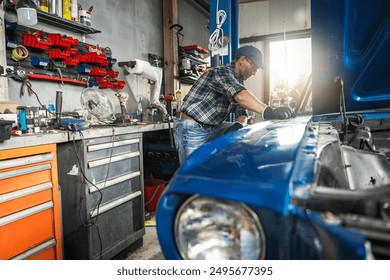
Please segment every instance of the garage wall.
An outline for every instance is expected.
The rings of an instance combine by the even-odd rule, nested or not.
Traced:
[[[261,36],[278,33],[307,29],[311,27],[311,19],[310,14],[311,4],[310,0],[271,0],[267,1],[264,1],[241,4],[239,12],[240,14],[240,25],[239,23],[240,38],[248,38],[257,36]]]
[[[199,7],[195,5],[193,0],[179,0],[179,24],[183,26],[182,32],[184,36],[180,41],[180,45],[184,46],[189,45],[197,44],[202,46],[207,49],[210,32],[208,26],[209,19],[209,15],[202,11]]]

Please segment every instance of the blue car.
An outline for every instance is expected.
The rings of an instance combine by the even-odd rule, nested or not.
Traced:
[[[206,144],[193,153],[175,174],[160,199],[157,211],[157,233],[165,259],[273,260],[281,259],[390,259],[390,128],[390,2],[386,0],[363,1],[335,0],[313,0],[312,5],[312,32],[313,70],[311,83],[301,95],[291,119],[262,122],[226,135]]]

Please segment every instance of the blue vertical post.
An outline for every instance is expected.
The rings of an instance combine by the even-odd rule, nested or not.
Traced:
[[[210,35],[216,30],[217,26],[217,9],[225,11],[227,16],[225,21],[222,26],[223,34],[227,35],[229,39],[227,48],[228,48],[227,55],[220,55],[219,64],[225,64],[231,62],[234,58],[239,45],[239,31],[238,27],[239,15],[239,0],[210,0]],[[211,58],[211,66],[214,67],[215,65],[214,60],[215,59]],[[211,55],[214,56],[213,51],[211,51]],[[222,36],[222,33],[219,34]]]

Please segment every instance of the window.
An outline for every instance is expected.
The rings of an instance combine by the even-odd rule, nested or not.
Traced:
[[[303,91],[312,71],[311,68],[311,38],[300,38],[298,39],[294,39],[274,41],[270,42],[270,105],[275,106],[288,105],[293,108],[298,100],[299,96]]]

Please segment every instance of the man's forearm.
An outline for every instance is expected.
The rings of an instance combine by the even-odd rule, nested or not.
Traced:
[[[241,91],[236,93],[234,96],[235,101],[243,107],[247,109],[255,112],[261,114],[267,106],[267,105],[262,102],[253,94],[249,91],[247,90],[243,90]]]

